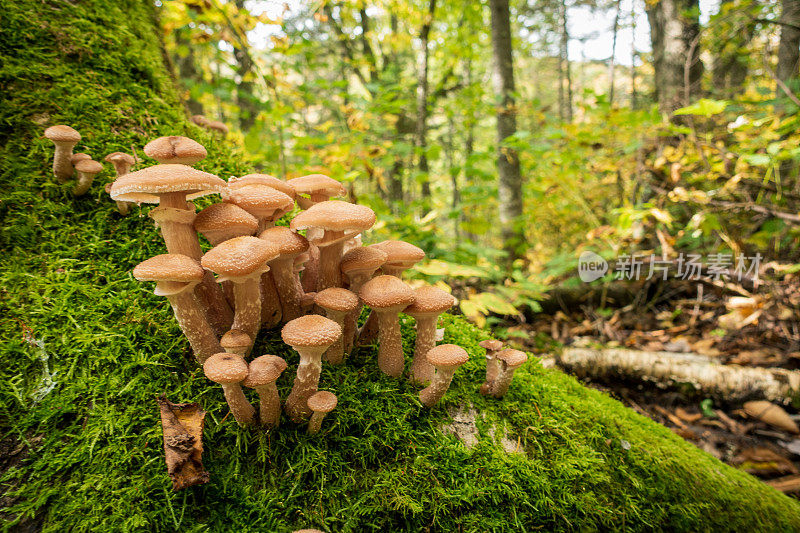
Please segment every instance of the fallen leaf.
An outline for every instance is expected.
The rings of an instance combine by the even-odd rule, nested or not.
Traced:
[[[797,474],[798,472],[794,464],[785,457],[766,447],[753,447],[744,449],[731,460],[733,464],[739,466],[749,473],[764,476],[779,474]]]
[[[678,406],[675,410],[675,415],[682,420],[688,423],[692,423],[696,422],[704,416],[700,413],[689,413],[684,409]]]
[[[202,463],[202,435],[205,413],[196,403],[175,404],[169,401],[162,395],[157,400],[160,408],[166,464],[175,491],[195,485],[207,483],[210,475],[204,469]]]
[[[800,429],[796,423],[790,418],[788,414],[783,408],[768,401],[752,401],[744,403],[743,410],[751,417],[760,420],[772,426],[794,434],[800,434]]]

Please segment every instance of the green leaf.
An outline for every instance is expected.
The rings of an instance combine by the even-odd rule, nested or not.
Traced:
[[[723,100],[715,100],[703,98],[688,106],[676,110],[673,114],[676,115],[695,115],[709,117],[723,112],[730,102]]]
[[[518,315],[519,311],[507,300],[501,297],[495,293],[485,292],[472,297],[472,300],[476,300],[487,309],[492,312],[503,315]]]

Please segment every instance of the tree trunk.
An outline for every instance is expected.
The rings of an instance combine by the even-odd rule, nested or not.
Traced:
[[[436,8],[436,0],[429,0],[428,9],[420,33],[420,48],[417,59],[417,79],[416,102],[417,111],[416,116],[415,143],[418,154],[418,169],[422,175],[422,198],[424,203],[429,204],[431,194],[429,176],[429,167],[426,153],[427,147],[427,124],[429,87],[428,76],[429,52],[428,48],[430,31]]]
[[[616,51],[617,41],[621,11],[621,0],[618,0],[617,5],[617,9],[614,20],[612,31],[613,32],[611,56],[609,62],[609,105],[613,105],[615,89]]]
[[[712,70],[712,86],[723,98],[730,98],[742,92],[744,82],[748,72],[748,56],[744,48],[751,42],[755,28],[755,22],[749,19],[741,21],[733,27],[729,35],[724,35],[714,43]],[[734,0],[723,0],[720,9],[720,15],[729,17],[736,13],[734,4]]]
[[[183,30],[176,30],[175,35],[176,52],[174,54],[177,67],[180,83],[185,89],[191,89],[192,85],[202,82],[202,76],[197,67],[194,54],[195,49],[192,45],[189,39],[185,38]],[[192,97],[189,90],[184,102],[191,115],[203,114],[203,106],[199,101]],[[187,50],[186,55],[182,55],[177,51],[183,48]]]
[[[572,103],[573,99],[572,90],[571,67],[568,54],[569,36],[567,22],[567,8],[565,0],[561,0],[559,4],[560,51],[560,60],[559,71],[564,76],[561,81],[560,92],[563,109],[560,113],[562,119],[568,122],[572,122],[573,116]]]
[[[499,182],[498,186],[499,198],[499,219],[504,249],[507,253],[508,268],[517,259],[522,257],[522,247],[524,243],[524,235],[521,229],[520,219],[522,214],[522,181],[518,156],[515,150],[505,145],[507,139],[516,133],[516,109],[514,97],[515,90],[509,8],[509,0],[490,0],[491,14],[491,27],[493,51],[493,84],[499,106],[497,110],[497,142]]]
[[[781,81],[786,82],[798,76],[798,63],[800,59],[800,0],[782,0],[782,11],[780,19],[781,24],[780,31],[780,39],[778,51],[778,60],[776,74]],[[776,90],[776,97],[781,98],[787,97],[779,86]]]
[[[648,4],[647,14],[651,30],[651,38],[655,76],[655,91],[660,111],[670,116],[674,110],[689,104],[691,99],[699,95],[701,77],[703,69],[699,56],[699,23],[696,15],[699,11],[698,0],[659,0],[654,4]],[[685,72],[688,58],[689,68],[687,88],[685,81]]]
[[[636,48],[635,39],[631,39],[631,61],[630,72],[631,94],[630,100],[631,104],[631,109],[635,111],[637,104],[636,70],[636,62],[638,55]],[[636,29],[636,1],[631,2],[631,32],[635,37]]]

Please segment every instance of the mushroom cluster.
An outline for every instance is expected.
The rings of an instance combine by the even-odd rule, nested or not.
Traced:
[[[425,257],[424,250],[404,241],[386,241],[364,246],[360,237],[376,223],[376,214],[366,206],[333,199],[346,195],[342,183],[317,173],[285,181],[265,174],[250,174],[225,180],[193,167],[207,156],[206,149],[194,140],[178,136],[155,138],[142,151],[158,163],[130,172],[137,159],[116,151],[105,158],[115,166],[117,177],[107,190],[121,212],[133,204],[155,204],[149,215],[161,233],[167,253],[147,259],[132,269],[136,280],[156,282],[155,294],[167,297],[179,325],[208,379],[221,385],[231,413],[240,425],[279,426],[282,404],[276,383],[288,363],[275,355],[263,354],[248,361],[260,331],[281,328],[282,340],[300,354],[293,385],[282,409],[295,424],[310,420],[309,433],[319,432],[323,418],[335,408],[338,400],[332,392],[318,390],[323,362],[333,365],[345,364],[354,346],[378,340],[377,367],[388,376],[399,379],[407,372],[400,325],[401,312],[416,320],[417,334],[408,379],[421,387],[420,402],[430,408],[443,398],[458,367],[469,361],[465,349],[451,344],[436,345],[438,317],[457,303],[448,291],[433,286],[410,287],[403,279],[403,273]],[[57,144],[53,170],[58,179],[67,179],[74,168],[79,174],[78,190],[88,189],[94,167],[103,167],[84,154],[71,154],[81,135],[66,126],[54,126],[45,134]],[[508,389],[514,370],[526,360],[524,353],[493,345],[482,392],[501,398]],[[193,199],[216,194],[223,200],[197,211]],[[251,405],[242,387],[254,389],[260,398],[258,410]],[[358,318],[365,304],[372,312],[359,331]],[[286,227],[275,222],[299,209]]]

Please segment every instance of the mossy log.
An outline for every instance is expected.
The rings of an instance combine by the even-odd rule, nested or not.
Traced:
[[[46,126],[65,122],[84,135],[78,149],[100,159],[108,152],[137,150],[156,135],[183,134],[200,140],[211,153],[198,167],[224,177],[249,172],[232,146],[216,141],[188,121],[163,60],[154,8],[145,0],[0,0],[0,132],[1,213],[0,298],[0,422],[3,438],[20,451],[0,463],[3,492],[2,527],[5,531],[37,526],[46,531],[288,531],[312,526],[328,531],[482,531],[563,530],[800,531],[800,505],[743,472],[730,468],[607,396],[581,386],[575,379],[531,361],[518,371],[504,400],[486,398],[477,393],[484,376],[484,352],[477,344],[488,335],[456,317],[443,316],[444,342],[462,345],[470,355],[441,403],[429,410],[417,402],[418,386],[384,376],[377,368],[374,349],[361,349],[343,365],[323,367],[320,388],[335,391],[340,403],[319,434],[308,436],[304,427],[286,423],[270,433],[240,428],[228,417],[221,389],[204,379],[163,300],[129,275],[134,264],[164,251],[162,241],[142,208],[123,218],[102,189],[114,173],[109,167],[84,197],[72,197],[72,183],[58,184],[51,172],[52,144],[41,137]],[[159,420],[151,399],[163,392],[176,401],[198,401],[207,412],[203,460],[210,482],[172,494],[165,469]],[[272,335],[264,334],[254,352],[283,356],[291,367],[277,383],[285,399],[299,358]],[[477,442],[470,446],[441,430],[458,410],[477,411]],[[402,318],[406,364],[411,362],[414,338],[412,319]],[[501,440],[512,441],[519,453],[505,452]]]

